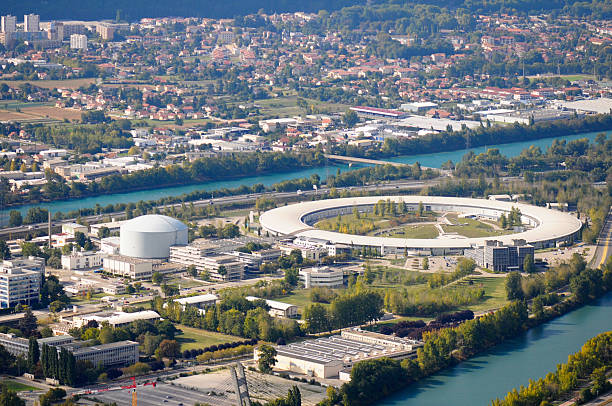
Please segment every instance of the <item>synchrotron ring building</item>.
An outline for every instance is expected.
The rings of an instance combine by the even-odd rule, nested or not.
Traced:
[[[303,202],[273,209],[261,214],[260,223],[263,229],[272,235],[301,237],[307,239],[326,241],[337,245],[354,248],[371,247],[384,254],[403,253],[433,255],[460,254],[467,248],[484,245],[486,240],[496,240],[510,246],[514,240],[524,240],[538,249],[556,246],[561,243],[572,243],[578,237],[583,223],[573,215],[555,210],[521,203],[492,200],[465,198],[430,196],[368,196]],[[503,214],[508,214],[514,206],[520,210],[523,224],[527,225],[526,229],[515,233],[500,236],[479,238],[465,238],[457,235],[443,236],[433,239],[412,239],[355,235],[317,229],[313,225],[320,220],[352,213],[355,207],[359,212],[371,212],[375,204],[381,200],[390,200],[397,203],[404,202],[408,210],[416,211],[420,202],[427,211],[442,212],[456,212],[466,216],[496,220]]]

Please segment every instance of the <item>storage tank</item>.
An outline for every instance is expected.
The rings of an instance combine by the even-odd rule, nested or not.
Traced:
[[[154,259],[161,259],[169,257],[169,247],[173,245],[186,245],[188,242],[188,230],[187,226],[178,220],[164,215],[145,215],[127,221],[120,226],[120,254],[131,257]]]

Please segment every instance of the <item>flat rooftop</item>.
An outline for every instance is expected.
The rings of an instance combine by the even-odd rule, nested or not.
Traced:
[[[537,206],[521,203],[467,198],[432,196],[368,196],[303,202],[273,209],[261,214],[260,223],[264,229],[279,235],[314,238],[329,241],[333,243],[346,245],[425,249],[438,248],[468,248],[475,245],[484,245],[485,241],[495,239],[509,246],[514,239],[524,239],[528,243],[544,242],[554,240],[561,240],[578,232],[582,226],[581,221],[570,214]],[[322,230],[307,224],[303,219],[309,214],[341,208],[351,208],[357,206],[370,206],[387,199],[396,202],[404,202],[409,205],[418,205],[419,201],[425,205],[448,206],[448,210],[462,213],[467,212],[475,215],[496,212],[509,212],[514,207],[518,208],[524,217],[530,218],[537,224],[533,229],[518,233],[492,237],[452,239],[410,239],[354,235]]]

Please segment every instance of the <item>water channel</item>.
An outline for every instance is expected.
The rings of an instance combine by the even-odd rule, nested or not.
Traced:
[[[37,206],[50,209],[53,213],[59,211],[64,212],[93,207],[97,204],[104,206],[121,202],[128,203],[143,200],[155,200],[163,197],[179,195],[197,190],[207,190],[211,191],[223,188],[234,188],[243,185],[250,185],[261,183],[267,186],[286,180],[307,177],[317,173],[323,180],[329,175],[334,175],[339,168],[342,172],[350,168],[346,165],[329,163],[329,166],[294,171],[229,180],[217,181],[147,190],[103,195],[70,200],[28,205],[0,210],[0,218],[8,218],[9,210],[19,210],[24,216],[29,208]],[[400,162],[412,164],[418,161],[423,166],[440,168],[446,161],[451,160],[456,163],[470,150],[477,154],[489,148],[498,148],[502,154],[510,157],[518,155],[524,149],[532,145],[540,147],[544,151],[551,145],[554,139],[563,139],[568,141],[583,138],[593,140],[599,132],[592,132],[556,138],[548,138],[531,141],[493,145],[457,151],[401,156],[388,159],[390,161]]]
[[[608,295],[590,304],[543,325],[530,330],[520,337],[506,342],[478,356],[420,382],[380,403],[379,406],[486,406],[495,398],[503,398],[512,388],[527,385],[529,379],[537,379],[555,370],[557,364],[567,362],[567,356],[577,351],[589,339],[603,332],[612,330],[612,292]]]

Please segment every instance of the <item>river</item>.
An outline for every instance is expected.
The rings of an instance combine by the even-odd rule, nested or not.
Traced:
[[[612,330],[612,292],[605,297],[543,325],[533,328],[520,337],[506,342],[478,356],[420,382],[380,403],[379,406],[486,406],[495,398],[503,398],[512,388],[527,385],[529,379],[537,379],[555,370],[557,364],[567,362],[567,356],[577,351],[589,339],[603,332]]]
[[[104,206],[121,202],[125,203],[159,199],[163,197],[179,195],[197,190],[217,190],[223,188],[234,188],[243,185],[250,185],[261,183],[267,186],[286,180],[307,177],[317,173],[323,180],[329,175],[335,174],[338,169],[344,171],[350,168],[346,165],[330,163],[328,166],[294,171],[229,180],[217,181],[147,190],[88,197],[85,198],[21,206],[0,211],[0,219],[7,219],[9,210],[19,210],[24,216],[29,208],[38,206],[49,209],[54,213],[58,211],[64,212],[93,207],[97,204]],[[498,148],[501,153],[510,157],[518,155],[524,149],[532,145],[540,147],[543,151],[551,145],[554,139],[574,140],[581,138],[588,138],[592,141],[599,132],[592,132],[556,138],[548,138],[532,141],[493,145],[465,150],[394,157],[386,160],[411,164],[418,161],[423,166],[440,168],[446,161],[451,160],[456,163],[469,151],[477,153],[484,152],[488,148]]]

